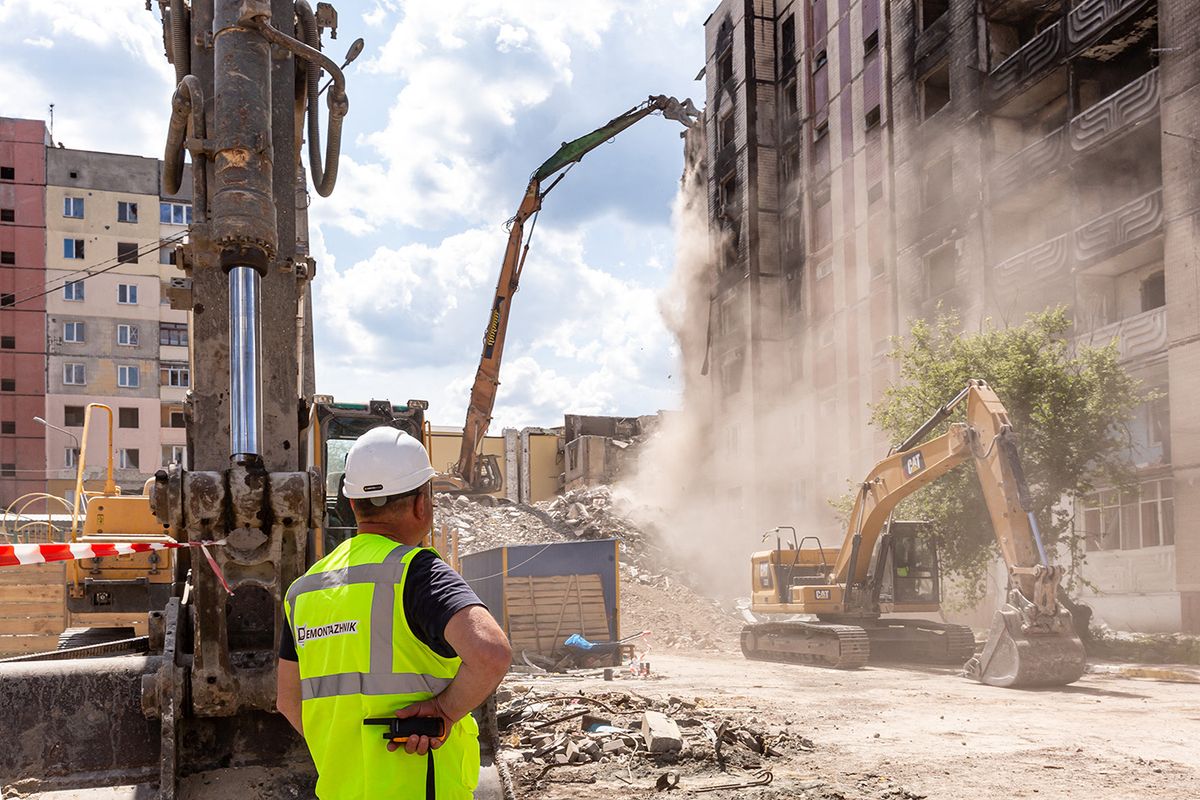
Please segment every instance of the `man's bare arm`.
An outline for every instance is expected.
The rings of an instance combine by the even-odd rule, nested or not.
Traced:
[[[300,676],[298,662],[280,659],[277,662],[277,709],[303,737],[303,726],[302,722]]]
[[[444,634],[445,641],[452,646],[462,662],[456,677],[444,691],[432,699],[411,705],[396,712],[397,717],[426,716],[442,716],[448,726],[460,720],[485,701],[500,683],[511,663],[511,649],[508,639],[487,610],[481,606],[469,606],[456,613],[447,623]],[[403,748],[410,753],[425,754],[430,747],[439,747],[440,741],[421,736],[410,738]],[[390,745],[388,749],[397,749],[399,745]]]

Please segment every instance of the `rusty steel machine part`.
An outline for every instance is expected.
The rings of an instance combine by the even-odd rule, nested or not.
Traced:
[[[286,587],[310,565],[327,500],[320,471],[308,467],[305,445],[313,390],[310,286],[316,267],[308,252],[306,179],[301,157],[304,117],[309,115],[309,157],[318,195],[329,195],[336,181],[341,124],[349,109],[341,68],[321,52],[321,33],[336,30],[337,13],[325,2],[312,9],[307,0],[161,0],[165,49],[177,75],[164,156],[164,186],[176,192],[186,179],[184,153],[190,153],[194,211],[187,242],[174,250],[183,277],[172,280],[171,304],[191,312],[193,385],[186,404],[188,464],[160,471],[142,499],[142,516],[180,541],[225,540],[212,552],[233,593],[226,592],[211,569],[184,552],[172,565],[169,601],[150,612],[148,656],[0,664],[0,729],[39,732],[39,748],[6,748],[0,759],[0,784],[34,775],[66,787],[98,782],[119,773],[152,778],[164,799],[176,797],[178,775],[207,768],[285,760],[304,765],[303,744],[275,709],[275,649],[283,622],[280,602]],[[332,78],[327,97],[329,125],[324,159],[316,139],[318,106],[310,94],[324,74]],[[357,41],[346,63],[362,50]]]
[[[760,614],[816,614],[818,622],[779,622],[748,626],[741,639],[746,657],[852,668],[870,659],[963,664],[966,675],[984,683],[1001,687],[1062,686],[1078,680],[1086,669],[1086,656],[1067,605],[1060,601],[1062,567],[1051,564],[1033,509],[1007,412],[986,382],[974,380],[877,465],[860,485],[842,547],[804,546],[813,536],[797,541],[794,528],[790,549],[782,543],[782,528],[775,529],[776,549],[752,555],[752,611]],[[983,653],[974,656],[974,637],[967,627],[885,615],[940,611],[940,574],[935,546],[919,523],[893,520],[893,510],[899,502],[967,460],[975,465],[998,545],[1009,571],[1008,601],[996,615]],[[859,632],[866,652],[844,655],[841,639],[847,627]],[[967,422],[951,423],[945,434],[924,440],[965,401]]]

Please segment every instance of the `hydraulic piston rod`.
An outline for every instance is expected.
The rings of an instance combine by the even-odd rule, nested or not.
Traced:
[[[259,339],[260,275],[255,268],[248,266],[235,266],[229,270],[230,342],[230,441],[231,455],[235,460],[260,454],[260,433],[262,426],[261,388],[259,364]]]

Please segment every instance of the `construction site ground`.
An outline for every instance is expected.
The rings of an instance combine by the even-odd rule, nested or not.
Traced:
[[[584,695],[624,691],[666,702],[672,697],[698,702],[698,708],[762,731],[786,730],[782,757],[743,758],[732,775],[723,775],[712,762],[655,763],[635,758],[632,775],[610,763],[557,767],[534,784],[539,769],[516,769],[520,796],[542,800],[581,797],[666,797],[655,790],[656,778],[669,769],[681,774],[676,792],[728,781],[766,767],[774,776],[767,787],[712,792],[704,796],[766,800],[770,798],[852,799],[957,798],[1197,798],[1200,788],[1200,684],[1131,678],[1103,669],[1066,688],[1032,691],[987,687],[959,677],[953,669],[880,665],[850,672],[744,660],[738,653],[653,653],[651,679],[513,676],[506,683],[510,688]],[[726,747],[736,761],[736,747]]]

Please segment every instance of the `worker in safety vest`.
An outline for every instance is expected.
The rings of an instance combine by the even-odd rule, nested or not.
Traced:
[[[470,713],[493,692],[510,665],[511,651],[507,638],[470,586],[431,549],[418,546],[432,525],[434,470],[420,441],[392,427],[379,427],[365,433],[351,448],[346,461],[344,491],[354,508],[359,530],[294,582],[287,593],[284,610],[289,624],[279,648],[277,708],[305,738],[318,772],[317,795],[321,798],[434,798],[452,800],[471,797],[479,774],[478,728]],[[414,735],[401,744],[385,739],[388,728],[365,720],[416,717],[440,720],[446,735]]]

